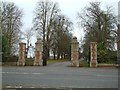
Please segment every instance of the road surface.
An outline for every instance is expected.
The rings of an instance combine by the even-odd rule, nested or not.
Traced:
[[[40,87],[45,88],[118,88],[118,69],[116,68],[86,68],[82,67],[82,68],[73,67],[69,67],[67,66],[71,63],[69,62],[59,62],[61,63],[57,63],[43,67],[37,66],[6,66],[2,67],[2,80],[3,88],[42,88]]]

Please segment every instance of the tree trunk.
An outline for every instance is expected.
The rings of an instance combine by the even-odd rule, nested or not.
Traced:
[[[58,51],[57,55],[57,59],[60,59],[60,53]]]
[[[50,59],[50,50],[48,46],[47,51],[47,59]]]
[[[66,57],[64,52],[64,54],[64,60]]]
[[[54,61],[56,58],[55,54],[56,55],[55,50],[54,49],[53,53],[54,55]]]

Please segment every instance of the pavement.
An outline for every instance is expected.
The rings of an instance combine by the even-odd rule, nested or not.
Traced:
[[[118,69],[116,68],[89,68],[81,67],[83,68],[73,67],[69,67],[67,66],[71,63],[69,62],[60,62],[58,63],[57,63],[42,67],[38,66],[6,66],[2,67],[2,87],[4,88],[118,88]],[[69,89],[71,90],[73,89]]]

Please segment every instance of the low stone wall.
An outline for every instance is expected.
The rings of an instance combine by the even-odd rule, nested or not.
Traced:
[[[120,65],[116,64],[98,64],[98,67],[120,67]]]
[[[3,64],[2,62],[2,66],[17,66],[17,62],[4,62]]]

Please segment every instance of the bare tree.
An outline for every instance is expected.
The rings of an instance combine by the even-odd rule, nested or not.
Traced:
[[[67,46],[62,46],[62,44],[67,43],[66,41],[65,43],[64,37],[65,39],[68,35],[68,39],[69,37],[70,32],[72,29],[72,22],[70,20],[60,13],[60,9],[58,8],[58,4],[50,1],[49,0],[47,1],[42,1],[38,2],[38,3],[37,7],[35,11],[35,16],[33,21],[34,23],[34,29],[39,32],[42,37],[43,41],[43,52],[47,52],[47,55],[49,59],[49,55],[50,49],[52,49],[54,53],[54,59],[55,57],[55,53],[57,53],[59,57],[64,52],[63,49],[64,47],[66,48]],[[70,42],[70,38],[68,41]]]
[[[21,30],[22,23],[21,19],[23,14],[22,15],[22,10],[17,7],[14,3],[6,2],[2,2],[1,5],[1,14],[2,12],[1,21],[1,27],[4,38],[5,36],[9,44],[8,45],[9,49],[10,47],[10,53],[11,51],[10,55],[12,52],[14,47],[15,49],[16,45],[17,43],[18,45],[20,34],[19,35],[20,32],[20,28]]]
[[[66,53],[68,55],[70,51],[70,44],[72,36],[70,32],[73,28],[72,25],[73,25],[71,21],[68,19],[70,18],[68,18],[63,15],[59,15],[59,17],[55,19],[54,23],[53,26],[54,24],[53,37],[54,37],[53,42],[54,46],[53,44],[54,48],[53,46],[54,51],[56,47],[57,57],[57,59],[60,59],[60,56],[62,60],[65,56]],[[55,40],[55,44],[54,42]]]
[[[32,29],[28,29],[23,32],[20,33],[22,34],[24,39],[26,40],[27,44],[26,56],[27,56],[30,44],[32,36],[33,36],[33,30]]]
[[[80,21],[80,22],[85,32],[84,43],[83,48],[84,46],[84,52],[85,50],[86,54],[89,54],[89,43],[92,41],[94,41],[98,43],[98,58],[102,58],[102,59],[106,57],[107,59],[107,54],[109,51],[113,51],[115,47],[114,46],[115,40],[117,35],[116,32],[117,19],[112,10],[112,7],[108,7],[104,10],[102,10],[100,6],[100,2],[90,2],[90,6],[86,7],[83,12],[84,13],[80,13],[78,14]]]
[[[43,39],[43,52],[48,54],[46,55],[49,57],[50,42],[50,34],[52,29],[51,28],[52,23],[54,18],[60,10],[59,11],[57,3],[55,3],[51,1],[47,1],[41,0],[43,1],[39,1],[36,9],[35,10],[35,16],[33,21],[34,25],[34,29],[38,31],[42,37]]]

